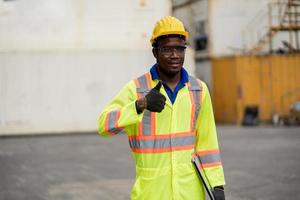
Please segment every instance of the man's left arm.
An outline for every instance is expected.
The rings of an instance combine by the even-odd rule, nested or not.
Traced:
[[[205,173],[207,179],[211,187],[216,189],[214,194],[217,200],[222,199],[221,196],[224,196],[224,190],[223,186],[225,185],[225,181],[223,169],[218,142],[216,129],[211,99],[208,89],[205,83],[201,81],[202,89],[202,101],[200,110],[196,126],[196,132],[197,136],[196,141],[196,154],[201,161],[202,167]],[[217,197],[220,196],[220,198]]]

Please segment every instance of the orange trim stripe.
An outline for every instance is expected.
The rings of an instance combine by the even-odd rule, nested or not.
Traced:
[[[107,134],[111,136],[115,135],[115,133],[109,131],[109,118],[111,113],[109,113],[106,115],[105,124],[105,132],[109,133]]]
[[[142,122],[138,123],[138,135],[141,135],[142,133],[142,123],[140,123]],[[140,84],[137,78],[136,80],[135,78],[134,82],[136,86],[136,88],[140,88]],[[142,94],[141,93],[137,93],[137,97],[138,99],[142,97]]]
[[[150,74],[150,72],[146,73],[145,76],[147,81],[147,85],[150,90],[152,87],[151,83],[152,85],[152,81],[150,80],[152,80]]]
[[[200,99],[199,97],[200,101],[200,106],[202,103],[202,101],[203,89],[198,93],[200,93],[199,95]],[[199,84],[201,87],[202,89],[202,83],[199,79]]]
[[[215,163],[202,164],[202,167],[203,169],[212,167],[221,166],[222,166],[222,162],[213,162]]]
[[[206,155],[219,153],[219,149],[212,149],[214,150],[200,151],[196,152],[196,156],[197,155],[201,156]]]
[[[190,136],[195,135],[195,132],[185,132],[181,133],[170,134],[162,135],[158,135],[142,136],[144,135],[136,136],[128,136],[129,140],[135,139],[140,140],[145,140],[162,139],[173,138],[186,136]]]
[[[116,111],[116,115],[114,121],[114,123],[113,127],[111,127],[109,126],[110,122],[109,120],[111,115],[111,112],[107,113],[105,121],[105,132],[109,133],[107,134],[111,136],[115,135],[117,134],[112,131],[109,131],[114,128],[117,129],[121,129],[125,128],[118,125],[118,121],[120,117],[120,111]]]
[[[156,135],[156,116],[155,112],[151,112],[151,135]]]
[[[134,81],[137,88],[140,88],[140,85],[138,80],[136,78]]]
[[[195,103],[193,95],[193,92],[192,91],[188,92],[190,93],[191,105],[192,106],[191,111],[190,126],[190,130],[193,130],[194,124],[193,125],[194,120],[195,110]]]
[[[143,133],[142,129],[143,131],[143,125],[140,121],[138,124],[138,135],[141,136],[142,136],[142,131]]]
[[[140,88],[140,84],[138,80],[136,80],[138,79],[134,80],[134,82],[136,86],[136,88]],[[137,93],[137,95],[138,99],[142,97],[143,96],[139,93]]]
[[[120,117],[120,112],[119,110],[116,114],[116,119],[114,127],[116,128],[120,126],[118,126],[118,121]]]
[[[194,145],[188,145],[184,146],[180,146],[168,148],[159,148],[161,149],[155,148],[150,148],[144,149],[132,148],[132,152],[139,153],[158,153],[171,152],[175,151],[184,150],[193,149],[194,147]]]

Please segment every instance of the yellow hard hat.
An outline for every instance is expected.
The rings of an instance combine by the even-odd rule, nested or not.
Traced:
[[[157,22],[154,28],[152,36],[150,40],[151,44],[155,41],[155,39],[161,36],[166,35],[174,34],[177,35],[181,35],[185,37],[185,39],[187,39],[189,35],[189,33],[185,31],[185,29],[183,23],[178,19],[174,17],[170,16],[166,16]]]

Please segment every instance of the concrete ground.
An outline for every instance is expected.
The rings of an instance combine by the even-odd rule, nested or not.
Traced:
[[[32,136],[0,138],[0,200],[38,200],[42,199],[69,200],[123,200],[128,199],[135,175],[133,162],[127,140],[126,135],[119,135],[112,138],[102,138],[95,134],[84,134],[45,136]],[[300,128],[287,128],[259,127],[249,128],[226,126],[218,126],[219,139],[226,179],[226,194],[227,200],[273,200],[300,199]]]

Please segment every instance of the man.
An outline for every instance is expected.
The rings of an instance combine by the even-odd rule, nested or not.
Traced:
[[[109,104],[100,115],[98,123],[99,134],[103,136],[111,136],[123,131],[128,135],[129,142],[136,167],[136,180],[131,195],[131,199],[156,200],[190,200],[205,199],[205,192],[191,161],[193,155],[197,155],[201,161],[203,169],[210,185],[216,189],[214,195],[217,200],[225,199],[223,188],[225,183],[222,165],[220,157],[211,101],[208,89],[205,83],[188,75],[187,71],[183,67],[186,44],[188,36],[181,21],[173,17],[167,16],[156,23],[151,40],[153,54],[156,59],[156,64],[145,74],[135,80],[129,82]]]

